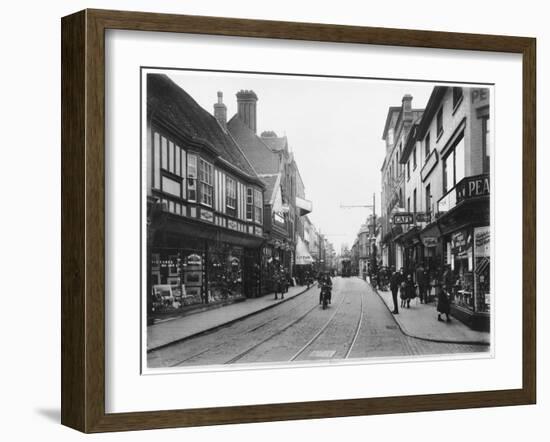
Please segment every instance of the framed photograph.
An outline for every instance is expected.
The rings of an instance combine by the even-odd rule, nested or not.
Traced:
[[[62,18],[62,423],[85,433],[528,404],[536,402],[536,200],[535,113],[536,42],[533,38],[97,10],[87,10]]]

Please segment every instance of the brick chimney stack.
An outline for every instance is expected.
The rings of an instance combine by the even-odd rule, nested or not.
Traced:
[[[412,99],[413,99],[412,95],[408,94],[407,94],[403,96],[402,101],[402,106],[403,122],[413,121],[412,120]]]
[[[220,124],[224,129],[226,128],[227,120],[227,108],[225,104],[223,102],[223,94],[220,90],[217,93],[218,102],[214,104],[214,115]]]
[[[236,94],[237,98],[238,109],[237,112],[238,116],[244,123],[247,126],[256,134],[257,126],[256,104],[258,100],[257,95],[251,90],[241,90]]]

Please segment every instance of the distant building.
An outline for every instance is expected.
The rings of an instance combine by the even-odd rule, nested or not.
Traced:
[[[381,264],[378,252],[380,245],[380,236],[381,226],[380,219],[371,214],[360,228],[358,232],[352,248],[352,258],[353,266],[361,278],[365,279],[370,266],[372,268],[377,268]]]
[[[357,235],[356,243],[354,244],[357,248],[357,266],[358,274],[361,278],[365,278],[368,270],[370,254],[370,230],[367,222],[361,226],[361,227]]]

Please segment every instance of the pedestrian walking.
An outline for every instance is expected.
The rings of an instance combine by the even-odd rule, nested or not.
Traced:
[[[394,267],[392,267],[392,273],[390,279],[390,289],[392,294],[392,298],[394,307],[392,313],[394,314],[398,314],[397,298],[397,294],[402,280],[401,274],[396,272]]]
[[[400,304],[401,308],[405,308],[406,304],[407,297],[406,290],[406,281],[402,280],[402,281],[399,288],[400,296],[401,303]]]
[[[416,283],[418,287],[419,293],[420,303],[427,303],[427,275],[424,267],[421,262],[416,269]]]
[[[404,300],[406,303],[406,307],[410,309],[410,301],[416,297],[416,287],[412,278],[412,274],[408,274],[406,279],[403,284],[404,290],[404,296],[405,296]]]
[[[282,282],[283,286],[282,287],[282,294],[281,298],[284,299],[284,293],[288,293],[288,289],[291,284],[290,274],[286,268],[283,269]]]
[[[438,295],[438,302],[437,307],[438,315],[437,320],[442,321],[441,315],[445,313],[447,322],[451,321],[449,314],[450,314],[450,295],[452,288],[454,284],[454,278],[450,266],[446,266],[442,276],[442,287]]]
[[[274,274],[274,299],[277,300],[278,298],[278,293],[281,293],[281,300],[283,297],[283,287],[282,289],[283,279],[282,271],[281,269],[277,269]]]

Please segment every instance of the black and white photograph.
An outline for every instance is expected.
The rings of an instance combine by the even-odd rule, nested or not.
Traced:
[[[147,373],[202,368],[215,370],[312,364],[357,363],[492,357],[493,305],[491,173],[494,148],[493,86],[489,84],[266,73],[214,71],[153,67],[142,68],[141,151],[141,240],[142,370]]]

